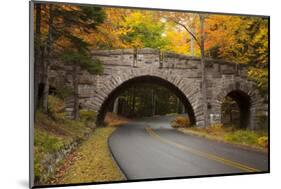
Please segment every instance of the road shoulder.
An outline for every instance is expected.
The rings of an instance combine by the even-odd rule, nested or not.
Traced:
[[[180,128],[176,129],[176,131],[180,133],[193,136],[206,139],[208,140],[215,141],[221,143],[227,144],[241,149],[249,150],[257,152],[260,152],[266,154],[268,153],[268,149],[261,148],[252,146],[245,144],[236,143],[232,142],[225,141],[224,139],[210,135],[209,135],[205,133],[198,132],[191,130]]]

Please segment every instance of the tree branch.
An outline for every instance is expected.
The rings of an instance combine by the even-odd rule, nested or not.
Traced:
[[[196,37],[189,29],[190,28],[188,28],[183,24],[175,20],[173,20],[173,22],[183,27],[194,39],[199,47],[201,48],[201,46],[199,41]]]

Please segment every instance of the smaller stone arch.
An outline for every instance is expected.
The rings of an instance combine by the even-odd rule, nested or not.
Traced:
[[[258,90],[255,88],[253,84],[248,82],[243,82],[239,83],[235,82],[237,83],[231,83],[227,85],[222,88],[221,89],[216,98],[215,105],[216,109],[215,111],[220,114],[220,119],[217,121],[221,123],[222,112],[221,112],[224,99],[228,96],[230,97],[237,102],[238,105],[240,110],[240,127],[246,128],[253,129],[257,128],[256,123],[257,117],[257,113],[262,105],[263,101],[263,99],[260,95]]]

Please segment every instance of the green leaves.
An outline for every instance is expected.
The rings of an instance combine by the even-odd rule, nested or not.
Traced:
[[[102,9],[98,7],[84,6],[56,6],[56,17],[58,24],[56,28],[57,33],[62,41],[60,42],[63,46],[61,51],[58,56],[64,63],[72,65],[74,64],[78,65],[83,69],[88,71],[93,74],[100,73],[102,70],[101,62],[91,57],[89,53],[89,48],[90,44],[84,40],[84,35],[96,29],[97,26],[103,22],[105,18],[105,14]]]
[[[161,23],[159,19],[151,12],[146,12],[146,14],[141,14],[141,12],[133,12],[129,15],[131,16],[126,17],[124,22],[122,23],[122,27],[127,28],[127,32],[122,35],[121,38],[126,42],[130,44],[135,47],[139,48],[146,47],[162,49],[169,44],[167,39],[161,36],[164,34],[165,28],[165,24]]]
[[[91,56],[91,60],[85,61],[82,65],[81,63],[81,67],[89,72],[89,73],[94,74],[98,74],[102,72],[103,70],[102,64],[100,60],[98,59],[92,58]]]
[[[86,23],[85,25],[86,29],[96,29],[96,26],[103,22],[105,20],[106,16],[107,15],[103,12],[102,8],[98,7],[94,7],[82,6],[84,7],[80,7],[81,13],[80,15],[80,19]],[[84,30],[87,32],[90,32],[86,30]]]
[[[73,50],[68,50],[64,52],[63,52],[60,57],[61,59],[64,63],[72,65],[75,64],[79,65],[82,69],[86,70],[90,73],[95,74],[101,73],[103,70],[100,60],[94,58],[89,55],[90,54],[75,51]]]

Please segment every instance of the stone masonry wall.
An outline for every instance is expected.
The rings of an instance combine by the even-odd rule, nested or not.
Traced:
[[[100,112],[100,110],[109,95],[119,86],[133,78],[145,76],[155,76],[171,83],[184,93],[184,94],[189,101],[194,111],[197,126],[203,126],[203,110],[202,106],[200,58],[182,55],[166,52],[162,53],[155,49],[146,48],[137,50],[131,49],[103,50],[96,50],[92,51],[93,57],[100,59],[104,68],[104,72],[100,75],[92,75],[85,71],[81,71],[79,85],[79,93],[81,106],[95,111]],[[256,122],[256,115],[261,112],[267,114],[267,106],[263,98],[259,94],[253,83],[247,79],[247,67],[245,66],[219,60],[206,59],[207,94],[209,120],[211,124],[221,122],[221,105],[224,97],[230,92],[236,90],[242,91],[250,97],[251,101],[251,110],[250,123],[249,127],[255,128]],[[71,78],[68,72],[56,67],[52,72],[50,79],[52,85],[58,85],[60,80],[67,80],[67,85],[71,86]],[[71,113],[71,100],[69,100],[69,110]]]

